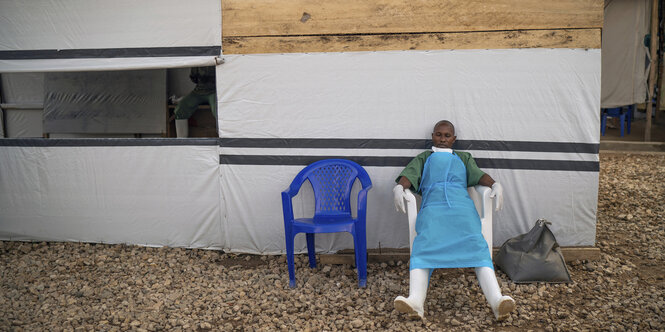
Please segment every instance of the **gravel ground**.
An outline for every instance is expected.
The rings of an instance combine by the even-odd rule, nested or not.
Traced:
[[[409,321],[395,311],[392,304],[394,296],[408,293],[408,268],[405,261],[369,265],[367,289],[358,289],[355,271],[349,266],[321,265],[316,269],[307,269],[304,255],[297,258],[298,289],[289,289],[284,256],[261,256],[226,254],[218,251],[97,244],[0,242],[0,331],[83,330],[107,331],[125,330],[148,331],[210,330],[287,331],[354,330],[564,331],[590,330],[617,331],[665,330],[665,287],[663,261],[665,250],[665,185],[665,155],[601,154],[601,162],[597,236],[597,244],[602,254],[598,261],[575,261],[568,265],[574,282],[569,284],[514,284],[499,270],[498,277],[504,293],[513,296],[517,302],[517,311],[505,322],[496,322],[478,286],[472,269],[438,270],[433,274],[426,304],[426,320]]]

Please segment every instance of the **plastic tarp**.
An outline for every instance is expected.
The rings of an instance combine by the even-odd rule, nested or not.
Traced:
[[[647,98],[647,83],[649,68],[647,55],[649,50],[644,43],[645,36],[650,33],[651,1],[643,0],[605,0],[604,23],[602,34],[602,80],[601,107],[608,108],[643,103]]]
[[[0,127],[6,126],[6,128],[0,128],[5,130],[3,137],[42,137],[43,133],[42,119],[44,90],[44,73],[30,73],[12,74],[8,73],[0,75],[0,94],[4,121]]]
[[[160,134],[166,132],[166,70],[109,71],[105,72],[73,72],[45,73],[44,128],[45,133],[153,133]]]
[[[598,184],[598,158],[601,54],[599,49],[513,49],[509,50],[466,50],[244,55],[224,57],[225,63],[218,67],[218,89],[222,206],[227,248],[233,251],[269,253],[284,252],[284,239],[280,194],[304,165],[318,158],[340,157],[358,160],[369,172],[374,185],[368,196],[368,248],[408,247],[408,228],[406,216],[396,212],[392,202],[394,179],[409,160],[425,148],[434,123],[446,118],[455,123],[461,149],[472,153],[481,167],[505,186],[505,208],[494,217],[494,246],[509,238],[528,231],[536,220],[543,217],[553,222],[552,229],[561,245],[594,245]],[[354,247],[349,234],[325,234],[317,237],[317,250],[328,251]],[[297,216],[307,214],[311,193],[304,189],[295,201]],[[304,235],[296,238],[297,249],[304,250]]]
[[[221,2],[217,0],[194,0],[190,1],[162,0],[133,1],[127,0],[112,1],[104,0],[63,0],[59,1],[45,0],[24,1],[20,0],[2,0],[0,7],[0,72],[31,72],[139,69],[183,67],[214,65],[214,57],[221,53]]]
[[[69,89],[69,96],[71,101],[84,102],[103,107],[104,103],[114,104],[122,108],[120,113],[127,111],[128,101],[139,104],[148,102],[142,98],[136,98],[135,93],[127,88],[133,84],[131,75],[135,71],[112,71],[106,72],[24,73],[6,73],[0,74],[1,102],[5,123],[6,137],[16,138],[41,137],[48,131],[50,138],[61,137],[134,137],[134,133],[141,133],[142,137],[159,136],[164,130],[153,130],[157,134],[146,134],[145,128],[135,128],[127,134],[111,133],[100,134],[94,133],[83,134],[71,133],[55,133],[51,130],[44,131],[43,118],[43,113],[45,94],[45,78],[56,76],[79,75],[89,81],[94,77],[101,78],[112,76],[116,77],[111,81],[103,80],[104,87],[99,87],[99,82],[93,80],[91,85],[96,86],[96,93],[88,93],[84,99],[79,94],[82,90],[71,90],[73,85],[57,85],[56,89]],[[147,124],[151,126],[165,127],[165,90],[164,86],[155,85],[156,81],[149,84],[142,84],[137,91],[143,89],[158,89],[161,96],[157,101],[153,100],[155,106],[150,110],[160,113],[162,120],[148,120],[141,115],[132,113],[133,119],[115,117],[116,123],[120,122],[122,126],[120,131],[126,131],[138,123]],[[170,92],[174,98],[183,96],[193,90],[194,86],[189,77],[190,68],[167,69],[151,70],[157,73],[165,73],[168,80],[166,90]],[[107,122],[99,121],[98,126],[108,126]],[[86,86],[82,88],[89,91],[93,88]],[[126,95],[122,96],[121,91],[126,91]],[[164,80],[160,76],[157,80]],[[123,83],[130,83],[126,87]]]
[[[9,109],[4,110],[5,122],[7,124],[6,133],[6,137],[42,137],[44,132],[43,129],[43,111],[40,109],[23,109],[19,110]]]
[[[46,145],[6,146],[13,140],[6,140],[0,150],[0,240],[75,241],[106,243],[122,243],[155,246],[188,247],[221,249],[223,245],[220,205],[219,154],[216,139],[210,145],[161,145],[149,146],[151,139],[140,140],[146,146],[116,146],[113,139],[89,140],[48,140]],[[158,138],[157,143],[166,141]]]

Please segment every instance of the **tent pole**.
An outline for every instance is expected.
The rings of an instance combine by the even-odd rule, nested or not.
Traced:
[[[653,109],[653,104],[652,99],[654,95],[655,79],[657,63],[657,48],[658,46],[657,42],[658,24],[658,0],[652,0],[651,23],[651,37],[650,52],[651,56],[650,61],[649,86],[646,115],[646,121],[644,142],[648,142],[651,141],[651,132],[652,122],[651,118]]]
[[[663,93],[662,81],[663,69],[663,44],[665,37],[663,33],[663,28],[664,29],[662,20],[665,18],[664,4],[664,0],[659,0],[658,17],[658,72],[657,76],[656,89],[658,89],[658,92],[656,96],[656,100],[654,114],[654,123],[660,123],[659,118],[660,108],[662,101],[661,97]]]

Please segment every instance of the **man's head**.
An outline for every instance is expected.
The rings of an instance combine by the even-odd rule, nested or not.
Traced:
[[[453,145],[456,139],[454,126],[449,120],[443,120],[436,123],[433,130],[432,135],[432,140],[433,146],[440,148],[452,148]]]

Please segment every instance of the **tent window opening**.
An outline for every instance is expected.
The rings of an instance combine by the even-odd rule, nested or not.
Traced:
[[[0,74],[2,85],[0,91],[2,126],[0,133],[5,137],[92,138],[163,137],[176,137],[175,114],[179,102],[183,101],[188,94],[195,92],[198,87],[190,78],[191,68],[74,72],[23,73]],[[217,122],[212,111],[216,111],[215,77],[207,83],[212,94],[208,101],[197,103],[186,118],[189,129],[188,137],[217,137]]]

